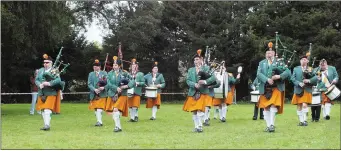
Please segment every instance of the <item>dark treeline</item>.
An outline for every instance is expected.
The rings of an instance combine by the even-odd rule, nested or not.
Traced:
[[[296,50],[298,55],[307,52],[309,48],[309,43],[312,43],[312,56],[318,60],[324,58],[328,60],[330,65],[336,66],[340,76],[341,62],[341,36],[340,32],[341,20],[341,2],[294,2],[290,1],[270,2],[168,2],[136,1],[121,2],[104,1],[54,2],[1,2],[1,83],[1,92],[30,92],[30,85],[29,76],[33,74],[34,69],[42,67],[42,56],[45,52],[55,58],[60,48],[64,46],[62,60],[71,64],[66,74],[61,77],[67,83],[65,92],[88,91],[86,83],[88,73],[92,70],[92,63],[95,58],[99,58],[103,63],[108,52],[110,60],[113,55],[117,55],[118,43],[121,42],[124,60],[129,60],[133,57],[137,58],[142,72],[147,73],[151,71],[152,62],[158,61],[160,66],[159,71],[164,74],[167,86],[163,92],[184,92],[188,90],[185,81],[186,70],[193,65],[191,60],[197,49],[216,46],[216,51],[211,53],[211,59],[225,60],[229,67],[242,62],[244,66],[241,83],[237,85],[237,99],[244,99],[249,95],[248,80],[254,80],[258,63],[264,56],[264,41],[275,41],[275,32],[280,33],[280,39],[289,50]],[[104,39],[103,47],[98,47],[97,43],[88,43],[80,32],[95,18],[99,18],[102,26],[111,30]],[[29,101],[17,97],[6,97],[5,102],[20,102]],[[286,97],[291,99],[293,87],[289,82],[287,86]],[[297,55],[293,66],[298,65]],[[166,97],[176,100],[178,96]],[[128,70],[128,64],[124,64],[124,69]],[[74,100],[81,97],[75,95]],[[340,81],[337,86],[341,87]],[[87,96],[81,99],[86,100]]]

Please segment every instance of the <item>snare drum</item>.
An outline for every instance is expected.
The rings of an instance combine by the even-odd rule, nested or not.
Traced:
[[[326,92],[325,91],[325,95],[331,100],[334,100],[340,96],[341,92],[335,85],[331,85],[333,86],[330,86]]]
[[[310,104],[314,104],[314,105],[322,103],[321,102],[321,93],[316,91],[315,90],[312,94],[312,103]]]
[[[134,93],[134,88],[129,88],[127,91],[127,96],[129,97],[133,97]]]
[[[252,91],[251,93],[250,91],[251,97],[251,102],[257,103],[259,101],[260,95],[259,91]]]
[[[146,91],[145,96],[149,98],[156,98],[157,96],[157,90],[159,90],[155,87],[146,87],[145,89]]]

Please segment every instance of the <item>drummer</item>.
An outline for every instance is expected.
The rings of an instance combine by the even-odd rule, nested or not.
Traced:
[[[294,93],[291,104],[296,105],[297,105],[297,114],[299,118],[299,122],[298,126],[308,126],[307,117],[308,109],[307,105],[312,103],[312,85],[316,84],[317,80],[316,76],[311,77],[306,77],[304,73],[305,71],[309,70],[308,63],[307,55],[302,55],[300,58],[300,66],[298,66],[293,69],[293,73],[291,77],[291,80],[294,85]]]
[[[339,79],[339,77],[335,67],[333,66],[328,65],[326,60],[324,59],[323,58],[320,62],[319,67],[321,71],[319,72],[317,72],[319,76],[318,77],[318,84],[317,88],[320,90],[325,91],[329,90],[327,89],[329,88],[337,83]],[[322,107],[323,111],[322,111],[324,119],[329,120],[330,120],[331,105],[334,103],[324,94],[326,93],[322,93]]]
[[[152,108],[152,117],[149,119],[152,120],[156,120],[156,113],[159,108],[160,108],[161,102],[161,97],[160,92],[161,94],[161,89],[165,87],[165,81],[163,75],[164,74],[159,73],[158,70],[158,62],[154,62],[153,66],[152,67],[152,73],[148,73],[148,74],[144,76],[146,82],[145,82],[148,86],[149,87],[156,87],[157,89],[157,97],[155,98],[147,98],[146,107],[147,108]]]

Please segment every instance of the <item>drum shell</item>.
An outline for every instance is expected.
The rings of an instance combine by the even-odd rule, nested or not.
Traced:
[[[220,83],[221,83],[219,87],[218,88],[214,88],[214,98],[222,99],[226,98],[226,96],[228,92],[228,76],[225,71],[223,74],[220,74],[220,72],[214,72],[215,76]]]
[[[157,96],[157,90],[159,89],[155,88],[146,87],[145,89],[146,91],[145,92],[145,96],[148,98],[156,98]]]
[[[325,93],[325,94],[330,100],[334,100],[338,98],[340,96],[341,92],[335,85],[332,85],[332,86],[328,88],[328,89]]]
[[[260,95],[259,91],[252,91],[251,93],[250,91],[251,97],[251,102],[257,103],[259,101]]]
[[[127,91],[127,95],[128,97],[132,97],[134,94],[134,88],[129,88]]]
[[[310,104],[320,104],[321,102],[321,93],[320,92],[316,92],[316,91],[312,93],[312,103]]]

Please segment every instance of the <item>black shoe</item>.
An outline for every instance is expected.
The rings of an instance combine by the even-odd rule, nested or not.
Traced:
[[[308,122],[306,121],[304,121],[303,124],[303,126],[308,126]]]
[[[269,128],[269,132],[275,132],[275,128],[272,124]]]
[[[218,118],[214,117],[214,121],[215,120]]]
[[[257,117],[253,117],[253,120],[257,120]]]
[[[319,122],[319,119],[315,119],[315,122]]]
[[[46,125],[42,128],[40,128],[40,130],[49,131],[50,130],[50,126]]]
[[[326,120],[330,120],[330,116],[328,114],[326,117]]]
[[[298,126],[304,126],[303,122],[299,122]]]
[[[208,119],[204,121],[203,125],[205,126],[209,126],[210,125],[208,121],[210,121]]]
[[[123,130],[117,127],[115,127],[114,132],[121,132]]]
[[[199,133],[203,132],[203,130],[201,126],[199,126],[197,130],[198,134]]]
[[[138,122],[138,118],[139,117],[135,116],[134,121],[137,122]]]
[[[221,122],[226,122],[226,119],[223,117],[221,120]]]
[[[98,122],[94,125],[97,126],[102,126],[104,125]]]
[[[131,119],[127,122],[135,122],[135,120],[133,119]]]
[[[156,120],[156,118],[152,117],[151,116],[150,120]]]
[[[262,120],[265,118],[262,116],[259,118]]]

